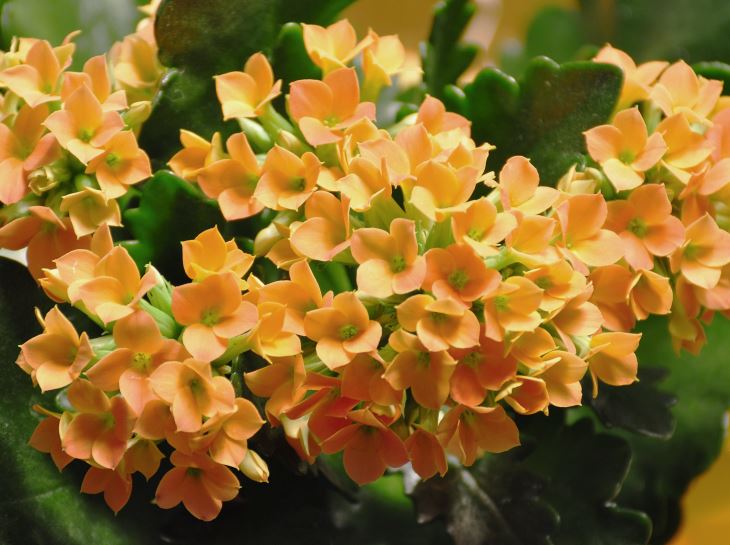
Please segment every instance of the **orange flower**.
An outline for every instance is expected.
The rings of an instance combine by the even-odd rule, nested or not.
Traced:
[[[501,201],[505,210],[515,209],[529,215],[540,214],[552,206],[559,197],[558,191],[553,188],[539,185],[539,175],[536,169],[526,157],[516,156],[510,158],[499,173],[499,192]]]
[[[89,237],[83,237],[78,241],[83,244],[82,248],[72,250],[53,260],[57,268],[51,269],[47,268],[41,269],[45,276],[39,279],[39,283],[49,297],[58,302],[69,302],[73,305],[81,299],[77,289],[88,280],[94,277],[94,270],[100,259],[113,248],[113,243],[108,225],[105,224],[98,229],[91,238],[90,249],[86,249]],[[68,233],[73,233],[73,229],[68,229]],[[69,225],[71,220],[66,219]]]
[[[546,387],[550,404],[559,407],[568,407],[580,405],[582,400],[582,387],[580,382],[588,368],[588,363],[580,357],[568,352],[556,350],[550,353],[551,361],[539,375]]]
[[[513,357],[521,364],[533,371],[541,371],[545,369],[547,365],[557,360],[552,354],[557,348],[555,341],[551,334],[542,327],[538,327],[533,331],[525,332],[512,340],[509,350],[509,354]]]
[[[429,160],[419,168],[416,178],[410,191],[404,190],[407,200],[427,218],[433,221],[441,221],[450,213],[464,210],[460,206],[467,202],[476,187],[477,179],[470,168],[456,170],[448,165]]]
[[[350,199],[352,208],[360,213],[371,209],[375,204],[377,209],[378,199],[388,199],[392,193],[392,187],[388,177],[387,164],[383,160],[380,165],[359,156],[352,159],[348,165],[348,174],[338,180],[334,187],[326,189],[340,191]]]
[[[371,29],[368,35],[373,42],[364,49],[362,66],[364,77],[363,94],[369,99],[376,99],[381,88],[392,84],[391,76],[400,72],[405,61],[406,52],[404,47],[397,35],[380,36]]]
[[[628,54],[609,45],[605,45],[596,55],[593,59],[596,62],[612,64],[621,68],[624,78],[622,90],[616,110],[621,110],[631,106],[637,102],[649,99],[650,87],[669,63],[661,61],[647,62],[637,66]]]
[[[406,439],[405,444],[413,469],[423,480],[427,479],[438,473],[442,476],[446,474],[448,467],[444,450],[435,434],[420,428],[418,428]]]
[[[105,111],[112,110],[116,111],[128,109],[127,97],[123,89],[112,93],[112,87],[105,55],[98,55],[89,59],[84,63],[83,72],[64,72],[61,90],[61,101],[65,102],[71,94],[83,85],[87,85],[102,105]]]
[[[29,271],[34,278],[38,279],[43,276],[43,269],[51,267],[54,260],[76,249],[89,247],[89,237],[77,238],[68,218],[59,219],[53,210],[44,206],[32,206],[28,208],[30,215],[18,218],[0,228],[0,248],[15,250],[27,248],[26,257]]]
[[[714,215],[716,206],[711,200],[726,200],[726,188],[730,187],[730,158],[725,158],[693,175],[679,195],[679,199],[682,203],[681,216],[682,222],[686,224],[691,223],[707,213]]]
[[[483,258],[497,253],[495,246],[509,235],[518,226],[514,215],[507,213],[498,213],[495,206],[488,200],[483,198],[469,203],[465,210],[454,212],[451,217],[452,232],[457,243],[467,244]]]
[[[91,466],[87,471],[82,482],[80,492],[88,494],[97,494],[103,492],[105,502],[115,514],[119,512],[129,500],[132,490],[132,475],[121,468],[113,469],[102,468]]]
[[[408,461],[408,454],[402,441],[395,432],[388,428],[367,409],[348,412],[348,417],[352,423],[345,426],[322,442],[322,452],[329,454],[344,451],[343,460],[346,473],[356,482],[361,485],[374,481],[382,476],[387,467],[400,467]]]
[[[300,353],[295,355],[279,358],[271,358],[271,363],[258,370],[245,374],[246,385],[256,395],[267,399],[265,408],[268,419],[273,424],[277,424],[281,415],[302,400],[306,390],[302,388],[306,375],[303,359]]]
[[[216,92],[222,107],[224,120],[235,118],[251,118],[262,114],[264,107],[281,93],[281,80],[274,82],[274,75],[271,67],[266,57],[260,52],[251,56],[246,62],[243,72],[231,72],[221,75],[215,76]]]
[[[124,399],[119,396],[109,399],[102,390],[82,379],[71,384],[67,392],[69,402],[78,412],[63,429],[61,438],[64,452],[77,459],[92,461],[103,468],[114,469],[121,461],[127,448],[127,442],[131,437],[134,426],[134,415]]]
[[[308,311],[325,306],[330,306],[332,297],[331,291],[324,297],[307,261],[300,261],[291,265],[289,272],[290,280],[279,281],[264,285],[256,291],[258,303],[274,302],[286,305],[287,323],[287,329],[299,335],[304,336],[304,317]]]
[[[630,303],[631,309],[635,317],[640,320],[646,319],[650,314],[659,315],[668,314],[671,309],[673,298],[673,294],[669,279],[652,271],[642,270],[637,273],[633,280],[630,295]],[[723,309],[730,307],[730,300],[728,300],[728,305],[722,305]]]
[[[702,288],[710,289],[716,286],[720,280],[722,268],[730,262],[730,233],[721,229],[709,214],[705,214],[686,228],[686,242],[670,256],[670,261],[672,272],[681,272],[682,276],[691,283]]]
[[[155,497],[155,504],[164,509],[170,509],[182,502],[186,509],[195,517],[205,521],[209,521],[217,517],[222,507],[222,502],[231,500],[237,496],[240,484],[236,476],[224,465],[216,463],[204,454],[186,454],[176,451],[169,457],[174,467],[163,476],[158,486]]]
[[[675,113],[682,113],[690,123],[698,123],[709,126],[708,118],[715,106],[721,94],[723,86],[722,81],[710,80],[697,76],[692,68],[683,61],[678,61],[667,68],[653,87],[650,96],[651,100],[661,109],[666,116],[670,116]]]
[[[153,391],[149,380],[152,373],[164,362],[182,360],[190,356],[176,340],[163,338],[156,323],[146,312],[139,310],[117,321],[114,326],[113,335],[117,348],[102,358],[85,373],[91,383],[107,392],[119,391],[136,415],[141,414],[147,403],[158,398]]]
[[[635,269],[652,269],[654,265],[654,256],[664,257],[672,253],[684,242],[685,230],[680,220],[672,215],[672,206],[667,196],[665,187],[660,184],[647,184],[632,191],[627,200],[619,200],[608,202],[608,215],[605,227],[619,234],[623,243],[625,260]]]
[[[353,232],[350,245],[353,257],[360,265],[357,271],[357,283],[360,290],[373,297],[386,298],[393,294],[404,294],[421,288],[426,272],[426,262],[423,256],[419,256],[414,221],[396,217],[391,223],[389,234],[382,230],[373,228],[362,228]]]
[[[255,191],[254,195],[257,200],[269,208],[277,210],[287,209],[296,211],[315,192],[320,171],[320,161],[312,152],[305,152],[300,158],[291,152],[279,146],[274,146],[268,153],[262,169],[262,174]]]
[[[89,342],[88,336],[85,331],[79,336],[72,324],[60,311],[57,307],[53,307],[46,315],[42,322],[44,329],[43,333],[34,337],[20,346],[23,367],[39,385],[42,391],[50,390],[64,387],[76,380],[93,357],[93,351]]]
[[[501,394],[506,394],[504,400],[516,413],[525,415],[534,414],[541,411],[546,411],[549,404],[549,394],[545,383],[541,378],[519,375],[517,375],[513,383],[509,384]]]
[[[259,322],[251,334],[249,340],[249,344],[254,352],[268,360],[272,357],[278,357],[291,356],[301,353],[301,346],[300,339],[290,326],[287,320],[287,307],[283,304],[272,302],[259,302],[258,307]]]
[[[419,108],[416,119],[416,124],[421,123],[428,133],[432,135],[436,135],[456,130],[463,136],[469,136],[471,122],[464,117],[456,113],[447,111],[443,103],[437,98],[427,95]]]
[[[656,131],[661,133],[667,145],[667,151],[660,164],[683,184],[687,184],[691,176],[691,172],[710,156],[713,149],[704,136],[692,130],[689,122],[684,115],[678,113],[664,119],[657,127]]]
[[[638,363],[635,353],[642,335],[618,332],[595,334],[591,339],[590,344],[591,350],[587,359],[594,384],[594,397],[597,387],[596,378],[612,386],[623,386],[633,383],[637,378],[637,371]]]
[[[670,315],[669,328],[673,349],[678,353],[683,349],[695,355],[699,354],[707,339],[704,327],[697,318],[690,317],[682,312],[674,312]]]
[[[507,331],[514,332],[532,331],[541,323],[542,319],[537,311],[541,304],[543,294],[543,290],[526,277],[508,277],[497,289],[483,299],[484,311],[485,335],[489,338],[500,342]]]
[[[35,107],[41,104],[57,100],[61,97],[57,95],[60,76],[63,69],[62,60],[46,40],[36,40],[27,51],[24,63],[7,68],[0,73],[0,82],[11,91],[20,97],[31,107]]]
[[[459,404],[470,406],[479,406],[484,400],[488,390],[497,391],[509,380],[514,378],[517,372],[517,362],[512,355],[505,354],[505,347],[501,342],[497,342],[482,336],[479,344],[475,349],[456,350],[452,349],[450,352],[457,361],[457,365],[451,378],[451,397]]]
[[[495,269],[489,269],[469,245],[452,244],[447,248],[432,248],[425,255],[427,271],[423,284],[424,289],[430,291],[439,299],[451,298],[466,303],[470,303],[497,289],[500,283],[501,276]]]
[[[151,168],[149,158],[145,152],[139,148],[134,132],[128,131],[122,131],[115,134],[103,147],[104,152],[90,161],[85,172],[95,174],[100,187],[107,198],[118,198],[125,194],[129,186],[137,183],[151,176]]]
[[[632,281],[632,272],[627,268],[620,265],[610,265],[594,269],[589,277],[594,289],[590,300],[597,305],[603,317],[603,328],[614,331],[629,331],[633,329],[635,324],[635,318],[629,307],[628,302]]]
[[[444,299],[436,300],[428,294],[420,294],[412,296],[396,307],[398,321],[405,330],[417,333],[419,339],[428,350],[437,352],[447,350],[451,348],[469,348],[477,345],[479,341],[479,322],[474,314],[462,303],[453,299]]]
[[[373,41],[371,36],[358,43],[355,30],[347,19],[343,19],[325,28],[317,25],[302,24],[304,43],[307,52],[313,63],[320,67],[325,75],[335,70],[345,66],[366,47]]]
[[[58,415],[54,414],[50,414],[40,422],[35,429],[28,442],[30,446],[41,452],[49,453],[55,465],[61,471],[74,459],[63,451],[60,436],[60,419]],[[40,408],[34,407],[37,411]]]
[[[307,336],[317,343],[316,350],[318,356],[331,370],[345,365],[354,359],[356,354],[376,351],[382,334],[381,325],[377,322],[369,319],[366,308],[353,292],[344,292],[335,296],[331,307],[316,309],[307,313],[304,322],[304,328]]]
[[[197,181],[202,191],[209,197],[217,200],[223,214],[228,221],[242,219],[255,215],[263,209],[264,205],[255,198],[254,194],[262,171],[246,137],[244,133],[237,133],[228,138],[226,145],[229,157],[207,157],[197,173]]]
[[[249,400],[242,398],[236,398],[234,402],[235,406],[233,412],[219,413],[206,421],[201,430],[200,442],[194,441],[197,447],[206,448],[212,460],[218,463],[233,467],[237,467],[243,463],[249,451],[247,441],[260,429],[264,422],[261,418],[254,404]]]
[[[292,248],[301,255],[320,261],[330,261],[350,245],[350,233],[349,200],[343,195],[341,201],[329,192],[323,191],[317,191],[305,202],[305,221],[294,228],[290,239]]]
[[[186,328],[182,336],[182,341],[188,351],[197,359],[211,361],[222,355],[228,346],[228,340],[251,330],[257,324],[258,316],[256,308],[253,304],[243,301],[236,277],[231,272],[211,275],[199,283],[193,283],[175,287],[172,294],[172,309],[175,319]]]
[[[528,267],[538,267],[559,261],[560,257],[555,248],[551,245],[556,230],[557,222],[554,218],[537,215],[525,215],[518,211],[512,211],[513,216],[517,219],[517,226],[506,239],[506,245],[512,254],[518,262]]]
[[[402,330],[398,330],[389,337],[389,345],[398,353],[388,366],[384,378],[395,388],[399,390],[410,388],[414,398],[419,405],[432,409],[439,409],[448,399],[450,388],[450,380],[457,362],[445,351],[431,351],[422,344],[417,337]]]
[[[214,274],[231,272],[237,279],[241,279],[250,268],[253,263],[254,257],[239,249],[234,239],[225,242],[216,225],[207,230],[200,233],[195,239],[182,242],[183,266],[186,274],[191,280],[199,282]],[[240,280],[241,287],[245,287],[245,282]]]
[[[375,105],[370,102],[360,102],[359,86],[355,70],[350,68],[342,68],[328,74],[321,80],[299,80],[291,83],[289,99],[289,110],[292,118],[298,123],[299,127],[308,143],[314,146],[336,143],[342,139],[344,130],[363,118],[375,120]]]
[[[93,233],[100,226],[104,224],[117,227],[122,225],[120,207],[115,199],[107,197],[102,191],[85,186],[81,191],[69,194],[63,196],[60,207],[61,211],[68,213],[76,235],[80,237]]]
[[[35,170],[51,163],[60,156],[60,149],[53,135],[44,134],[46,128],[42,125],[49,113],[48,105],[41,105],[34,108],[24,104],[18,111],[11,129],[5,123],[0,123],[0,202],[7,205],[17,202],[25,196],[28,191],[30,173]],[[54,178],[49,182],[55,184],[59,181]]]
[[[86,85],[82,85],[72,93],[64,103],[63,109],[53,113],[45,120],[45,124],[61,145],[85,164],[104,153],[103,146],[117,133],[124,127],[124,122],[118,113],[113,111],[104,112],[100,102]]]
[[[575,352],[575,346],[572,339],[576,337],[587,337],[597,332],[601,327],[603,320],[602,314],[597,306],[588,301],[593,289],[589,287],[580,294],[571,299],[563,306],[550,315],[550,320],[565,346],[570,352]]]
[[[382,361],[374,352],[373,354],[359,354],[346,366],[342,372],[341,392],[344,397],[373,403],[383,406],[399,405],[404,397],[402,391],[393,387],[384,375],[386,371]]]
[[[568,261],[560,260],[553,264],[544,265],[526,272],[524,276],[544,291],[540,305],[540,309],[549,312],[554,311],[566,304],[566,302],[581,293],[586,286],[586,277],[574,270]]]
[[[151,43],[138,34],[131,34],[124,37],[121,42],[114,43],[109,53],[111,67],[115,82],[124,90],[132,103],[145,100],[151,100],[154,96],[163,73],[163,69],[158,59],[155,44]]]
[[[506,451],[520,444],[518,429],[513,420],[508,417],[503,408],[499,405],[492,407],[468,407],[461,405],[456,405],[442,419],[438,426],[437,435],[441,444],[446,446],[447,450],[459,458],[462,464],[466,466],[472,465],[483,452],[497,453]]]
[[[117,246],[100,259],[94,268],[94,277],[86,281],[78,287],[78,296],[90,311],[98,316],[105,324],[120,319],[133,313],[139,301],[157,282],[157,273],[155,269],[150,267],[142,278],[135,263],[124,248]]]
[[[154,392],[163,400],[172,406],[172,413],[178,432],[196,432],[201,429],[204,417],[211,418],[220,413],[232,412],[235,408],[234,401],[235,395],[231,382],[223,376],[213,377],[210,363],[192,359],[181,361],[169,361],[162,364],[151,374],[150,381]]]
[[[174,155],[168,162],[171,170],[178,176],[189,181],[196,181],[198,174],[203,168],[219,158],[218,156],[222,154],[220,133],[215,132],[210,142],[190,131],[180,129],[180,141],[183,148]]]
[[[611,264],[623,257],[624,249],[620,238],[613,232],[602,228],[606,220],[608,211],[606,202],[600,193],[592,195],[573,195],[556,209],[562,233],[562,241],[561,250],[571,261],[576,270],[584,273],[587,265],[592,267]]]
[[[617,113],[612,124],[595,127],[585,132],[586,143],[590,156],[600,164],[605,174],[618,191],[636,188],[643,183],[646,171],[658,163],[668,149],[660,132],[654,132],[649,138],[646,125],[638,109],[630,108]]]

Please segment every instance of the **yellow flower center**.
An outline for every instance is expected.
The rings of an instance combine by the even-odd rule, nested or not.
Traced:
[[[340,121],[340,119],[335,115],[331,115],[327,117],[323,120],[324,124],[329,127],[333,127],[337,125]]]
[[[106,165],[111,168],[115,168],[121,164],[122,160],[117,154],[113,153],[108,153],[105,159],[105,161]]]
[[[296,191],[302,191],[305,189],[306,185],[306,181],[303,177],[299,177],[291,180],[290,185],[291,190]]]
[[[446,321],[448,317],[446,314],[435,312],[431,312],[430,315],[431,320],[436,323],[440,323]]]
[[[186,474],[191,477],[198,478],[202,475],[202,471],[200,468],[192,467],[188,467],[186,471]]]
[[[82,141],[86,143],[87,143],[91,140],[94,135],[94,131],[89,129],[80,129],[78,134],[78,138]]]
[[[618,159],[623,163],[626,164],[632,164],[635,159],[635,154],[629,150],[623,150],[619,155]]]
[[[431,354],[428,352],[418,352],[417,357],[417,364],[421,366],[427,366],[430,364],[431,360]]]
[[[484,236],[484,232],[475,228],[470,228],[467,233],[467,237],[477,241],[481,241]]]
[[[483,358],[483,354],[477,351],[473,351],[461,360],[464,364],[470,367],[474,367],[481,362]]]
[[[551,289],[549,288],[553,287],[553,283],[551,279],[547,276],[545,276],[538,278],[535,282],[535,284],[540,288],[544,290]]]
[[[699,251],[699,246],[689,243],[684,250],[683,257],[688,260],[695,260]]]

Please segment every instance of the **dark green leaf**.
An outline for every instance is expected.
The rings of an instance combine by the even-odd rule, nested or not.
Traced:
[[[90,57],[107,52],[114,42],[120,40],[126,35],[134,32],[135,26],[141,15],[134,0],[7,0],[2,3],[2,24],[3,50],[8,48],[12,36],[21,36],[47,39],[55,45],[61,42],[66,35],[73,31],[83,31],[74,41],[78,45],[74,59],[73,69],[80,69],[84,61]]]
[[[124,215],[124,223],[138,243],[129,245],[128,250],[140,266],[151,262],[173,283],[183,282],[185,277],[182,271],[182,258],[180,241],[191,239],[210,227],[223,224],[223,219],[216,204],[206,199],[189,183],[166,171],[159,171],[143,187],[138,208],[127,209]]]
[[[602,384],[596,398],[592,397],[590,384],[584,384],[584,404],[591,406],[606,427],[618,427],[652,437],[663,439],[670,438],[675,428],[675,419],[671,410],[677,400],[675,396],[657,388],[657,383],[663,381],[669,373],[669,369],[643,366],[639,369],[639,381],[629,386],[616,387]]]
[[[584,163],[585,153],[584,131],[607,121],[614,108],[621,90],[622,72],[615,66],[589,62],[572,62],[559,65],[548,58],[536,58],[530,64],[521,82],[496,69],[489,68],[482,70],[464,90],[466,95],[464,114],[472,120],[474,138],[479,142],[489,142],[497,147],[490,154],[488,168],[498,170],[511,155],[524,155],[529,157],[540,172],[542,184],[554,184],[574,163]]]
[[[433,24],[428,41],[422,44],[422,51],[424,79],[428,92],[437,97],[442,97],[445,87],[450,84],[454,84],[473,61],[478,51],[478,46],[471,44],[466,44],[459,42],[466,27],[476,11],[476,5],[470,0],[443,0],[437,4],[434,10]]]
[[[638,351],[640,367],[669,369],[670,373],[663,387],[677,396],[678,401],[674,410],[676,429],[671,439],[662,441],[630,434],[622,434],[631,444],[635,455],[630,473],[619,499],[622,503],[647,512],[654,522],[653,544],[665,543],[674,534],[680,521],[680,500],[691,480],[707,469],[720,453],[726,434],[725,415],[730,403],[730,367],[728,360],[728,340],[730,336],[730,322],[718,316],[707,329],[707,343],[699,357],[684,353],[678,357],[673,351],[669,340],[666,318],[653,318],[641,323],[639,329],[644,334]]]

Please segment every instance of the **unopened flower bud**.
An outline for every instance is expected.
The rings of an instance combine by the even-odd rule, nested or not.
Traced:
[[[268,482],[269,474],[269,469],[265,461],[254,451],[249,449],[243,461],[239,466],[239,470],[250,479],[259,482]]]

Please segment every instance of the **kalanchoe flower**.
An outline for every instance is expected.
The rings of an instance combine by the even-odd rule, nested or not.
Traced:
[[[243,72],[231,72],[215,77],[216,90],[218,98],[221,103],[224,119],[255,117],[262,114],[264,106],[279,95],[281,91],[281,80],[274,82],[274,74],[268,61],[262,53],[256,53],[247,60]]]

